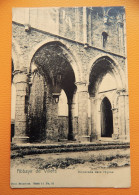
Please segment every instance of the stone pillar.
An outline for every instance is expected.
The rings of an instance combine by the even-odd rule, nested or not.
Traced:
[[[52,111],[52,99],[47,93],[46,102],[46,127],[45,132],[46,142],[48,141],[46,140],[51,140],[52,138],[51,125],[52,127],[51,123],[52,117],[51,118],[52,113],[51,115]]]
[[[129,140],[129,136],[128,123],[129,122],[128,119],[128,114],[127,110],[128,105],[124,104],[126,103],[126,98],[127,100],[128,96],[125,90],[120,90],[118,91],[119,95],[119,102],[118,100],[119,107],[118,105],[119,109],[118,107],[119,111],[119,138],[123,140]]]
[[[72,110],[73,124],[73,138],[76,142],[78,135],[78,96],[77,89],[75,93],[74,91],[72,102],[72,107],[71,105]]]
[[[87,87],[86,83],[76,83],[78,96],[78,140],[81,141],[90,141],[90,136],[88,134],[88,85]]]
[[[56,13],[57,11],[56,16],[57,14],[56,20],[56,24],[57,28],[56,28],[58,36],[60,32],[59,31],[60,20],[60,16],[59,9],[57,9]]]
[[[119,34],[119,51],[123,56],[125,51],[123,50],[125,50],[124,47],[124,41],[125,43],[124,39],[125,33],[124,35],[124,30],[125,26],[124,23],[124,19],[122,15],[118,15],[117,24],[117,26]]]
[[[125,115],[126,129],[126,138],[129,142],[130,141],[130,137],[129,126],[129,97],[127,93],[125,96]]]
[[[75,40],[78,41],[80,40],[79,29],[80,31],[79,26],[79,17],[80,19],[79,14],[79,8],[75,8]]]
[[[118,121],[118,108],[112,108],[113,118],[113,132],[112,137],[114,140],[119,138],[119,134]]]
[[[91,98],[90,96],[91,106],[91,141],[94,141],[99,139],[100,135],[97,128],[97,101],[95,97],[93,95]]]
[[[86,47],[88,46],[87,37],[87,8],[85,7],[83,7],[83,40],[85,45],[83,46]]]
[[[73,129],[73,115],[74,105],[72,101],[70,100],[68,100],[68,114],[69,126],[68,139],[69,140],[74,140]]]
[[[51,89],[52,88],[51,85],[47,85],[48,88],[46,89],[48,90],[46,100],[46,141],[47,143],[52,142],[57,142],[58,140],[58,99],[56,100],[57,99],[53,97]]]
[[[21,71],[18,71],[14,72],[14,77],[13,81],[16,87],[16,100],[15,117],[15,134],[12,140],[12,142],[17,143],[24,143],[29,142],[29,137],[27,135],[27,123],[28,105],[28,80],[27,73]]]
[[[56,143],[59,139],[58,126],[59,126],[58,123],[58,101],[56,101],[55,97],[53,97],[52,106],[52,122],[51,120],[52,124],[51,122],[52,129],[51,127],[52,131],[52,134],[53,132],[52,137],[53,141],[56,141]]]

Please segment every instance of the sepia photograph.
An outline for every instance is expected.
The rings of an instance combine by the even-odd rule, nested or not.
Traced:
[[[126,20],[125,7],[41,7],[23,8],[19,7],[12,10],[12,50],[11,67],[12,71],[11,80],[11,144],[10,175],[10,184],[11,188],[42,188],[65,187],[96,187],[127,188],[131,187],[130,160],[130,143],[129,120],[128,74],[126,39]]]

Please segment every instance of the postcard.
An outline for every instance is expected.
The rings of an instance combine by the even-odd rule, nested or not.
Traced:
[[[126,19],[124,7],[36,7],[32,8],[13,8],[12,13],[12,75],[11,79],[12,95],[11,105],[12,109],[11,118],[11,155],[10,184],[12,188],[42,188],[65,187],[100,187],[129,188],[131,184],[130,165],[130,143],[129,122],[128,89],[126,39]]]

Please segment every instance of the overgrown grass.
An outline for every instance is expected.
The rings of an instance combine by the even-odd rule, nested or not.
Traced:
[[[127,144],[121,145],[114,144],[116,145],[92,145],[82,145],[70,146],[66,145],[53,147],[53,146],[40,146],[34,147],[21,147],[14,145],[12,145],[11,150],[11,159],[14,159],[18,157],[24,157],[26,155],[40,154],[55,153],[71,152],[90,151],[102,150],[113,149],[125,149],[131,147]]]
[[[117,167],[119,166],[117,161],[118,158],[121,162],[122,161],[124,160],[125,162],[124,166],[126,166],[130,165],[129,158],[130,160],[130,156],[128,155],[116,155],[114,156],[108,156],[110,157],[104,156],[93,156],[89,158],[82,158],[84,159],[76,158],[60,158],[55,161],[51,161],[47,162],[43,161],[40,165],[39,167],[40,169],[57,168],[55,169],[60,168],[64,169],[72,165],[83,164],[87,162],[90,163],[98,163],[98,164],[102,162],[102,161],[105,162],[110,162],[109,167]]]

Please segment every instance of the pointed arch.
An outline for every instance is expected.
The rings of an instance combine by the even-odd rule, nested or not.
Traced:
[[[82,71],[80,66],[78,65],[79,59],[75,59],[78,57],[74,57],[77,55],[73,55],[73,54],[70,50],[65,44],[62,40],[60,41],[53,38],[54,39],[50,38],[52,39],[49,38],[49,40],[46,40],[41,42],[34,47],[30,53],[28,61],[28,67],[30,67],[32,60],[36,52],[42,47],[46,45],[47,47],[47,45],[56,44],[62,49],[63,53],[69,62],[74,72],[75,76],[75,82],[80,82],[82,79]]]
[[[125,88],[125,84],[124,79],[125,81],[125,75],[123,71],[119,65],[117,63],[111,56],[107,55],[99,55],[90,63],[88,75],[87,80],[89,84],[89,92],[94,96],[98,88],[98,87],[102,80],[104,76],[108,73],[110,73],[115,79],[117,87],[117,89],[123,89]]]

